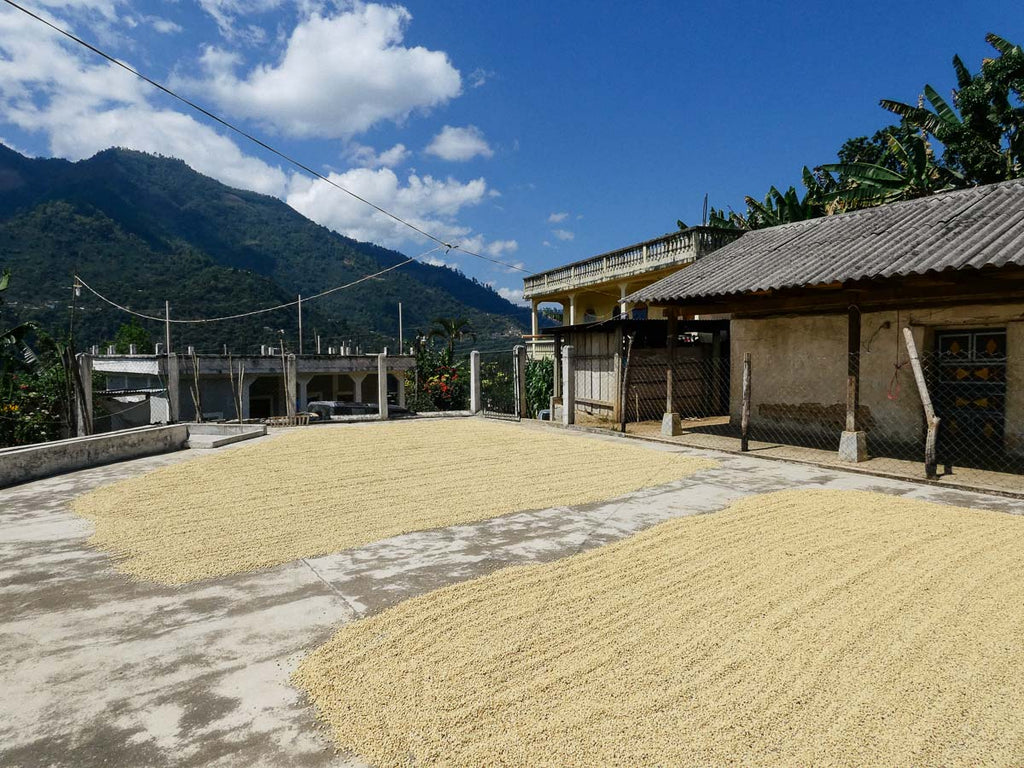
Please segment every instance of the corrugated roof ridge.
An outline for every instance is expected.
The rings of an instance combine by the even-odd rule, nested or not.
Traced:
[[[1024,222],[1020,203],[1024,179],[1016,179],[994,184],[952,190],[921,198],[757,230],[711,253],[694,264],[632,294],[638,302],[700,296],[702,284],[706,295],[724,295],[826,281],[927,273],[949,269],[1004,264],[1017,261],[1002,249],[1022,238],[1012,232]],[[774,256],[789,251],[792,257],[783,264],[776,264]],[[740,288],[725,288],[721,280],[733,280]],[[845,258],[860,258],[856,265],[841,264]],[[991,228],[995,229],[979,239],[978,234]],[[971,215],[980,204],[981,215]],[[883,249],[872,243],[877,237]],[[949,199],[962,199],[960,206]]]
[[[1000,188],[1011,186],[1024,186],[1024,178],[1008,180],[985,185],[976,185],[948,190],[921,197],[878,205],[835,214],[797,221],[749,231],[747,237],[761,232],[776,231],[793,228],[801,228],[825,221],[832,222],[840,222],[864,216],[880,215],[880,212],[888,212],[905,207],[940,202],[950,196],[966,195],[970,193],[980,193],[983,198]]]

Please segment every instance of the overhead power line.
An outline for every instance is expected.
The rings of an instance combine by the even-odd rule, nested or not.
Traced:
[[[300,300],[283,303],[275,306],[231,315],[209,318],[185,319],[177,319],[147,314],[133,310],[110,299],[92,287],[76,274],[75,278],[81,285],[98,298],[110,305],[124,312],[140,318],[161,322],[167,322],[181,324],[203,324],[244,318],[276,311],[298,305]],[[411,257],[406,260],[369,275],[364,276],[354,281],[328,289],[312,296],[302,298],[301,302],[305,303],[370,280],[397,269],[417,260]],[[444,246],[438,246],[420,255],[425,256],[435,251],[439,250]]]
[[[458,250],[473,257],[528,274],[535,274],[522,267],[477,253],[438,237],[337,183],[314,169],[193,101],[181,95],[159,82],[81,38],[12,0],[2,0],[8,5],[32,18],[118,67],[139,78],[159,90],[303,171],[335,188],[432,241],[450,250]]]

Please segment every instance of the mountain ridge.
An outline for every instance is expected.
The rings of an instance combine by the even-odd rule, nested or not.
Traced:
[[[289,301],[357,280],[406,260],[402,253],[345,237],[309,220],[277,198],[224,185],[191,169],[181,160],[112,147],[82,161],[26,157],[0,144],[0,266],[12,269],[9,310],[18,317],[58,329],[66,322],[65,298],[74,271],[112,300],[148,314],[162,315],[164,299],[172,303],[172,317],[211,317]],[[491,289],[449,268],[416,262],[304,306],[303,319],[307,347],[313,331],[325,336],[324,346],[350,340],[368,347],[397,343],[397,302],[402,302],[407,340],[438,316],[465,316],[482,337],[514,340],[528,324],[530,311],[507,301]],[[279,341],[282,330],[290,348],[297,345],[297,313],[293,310],[212,326],[176,326],[176,343],[218,350],[224,343],[240,350]],[[110,307],[94,307],[95,297],[84,296],[79,305],[83,316],[76,334],[83,344],[101,343],[128,317]]]

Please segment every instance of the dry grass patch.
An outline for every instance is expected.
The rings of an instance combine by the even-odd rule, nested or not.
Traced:
[[[347,427],[316,427],[295,431],[262,443],[174,465],[85,494],[73,502],[73,509],[96,524],[92,544],[113,553],[119,569],[134,576],[173,584],[246,571],[355,547],[402,533],[473,522],[523,510],[595,502],[681,478],[716,463],[628,444],[620,444],[490,422],[466,420],[408,421]]]
[[[550,564],[513,568],[410,600],[376,616],[347,626],[302,662],[293,679],[307,691],[341,747],[379,766],[440,763],[454,765],[1021,765],[1024,758],[1024,518],[863,492],[790,491],[747,498],[722,513],[667,522],[621,542]]]

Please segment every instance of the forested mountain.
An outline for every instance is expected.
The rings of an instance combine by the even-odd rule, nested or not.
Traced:
[[[172,303],[172,317],[204,317],[232,314],[308,296],[357,279],[407,258],[398,252],[346,238],[312,222],[276,198],[231,188],[191,170],[183,161],[114,148],[77,163],[54,159],[29,159],[0,144],[0,266],[13,272],[7,308],[12,320],[34,320],[55,334],[67,329],[73,272],[116,302],[148,314],[162,315],[165,299]],[[397,303],[402,302],[406,340],[439,316],[465,316],[482,336],[517,336],[528,322],[528,311],[507,301],[487,287],[447,268],[414,263],[362,284],[304,305],[303,321],[306,344],[318,332],[326,345],[350,340],[368,349],[397,344]],[[239,351],[278,341],[282,329],[290,349],[297,339],[297,313],[293,308],[233,322],[173,327],[175,346],[190,344],[210,352],[226,344]],[[127,316],[84,291],[77,302],[75,333],[79,347],[108,340]],[[162,338],[162,325],[142,320],[156,338]]]

